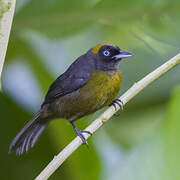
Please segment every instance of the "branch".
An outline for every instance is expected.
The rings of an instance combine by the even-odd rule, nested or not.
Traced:
[[[119,98],[123,103],[124,105],[148,85],[155,80],[178,64],[180,64],[180,53],[165,63],[136,83]],[[46,167],[36,178],[35,180],[44,180],[48,179],[63,162],[82,144],[81,138],[77,137],[70,143],[56,156],[53,159]],[[92,134],[96,131],[108,120],[119,110],[119,106],[116,106],[116,112],[114,107],[112,106],[111,106],[102,114],[88,126],[85,130],[90,131]],[[84,135],[86,139],[89,138],[90,135],[86,133]]]
[[[16,0],[0,0],[0,78],[1,80],[1,75],[4,61],[6,53],[9,37],[12,21],[15,8],[15,6]],[[0,83],[0,90],[1,88],[1,81]]]

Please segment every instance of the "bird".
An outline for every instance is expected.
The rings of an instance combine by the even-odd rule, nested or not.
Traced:
[[[100,43],[91,48],[87,52],[76,59],[63,74],[62,74],[53,82],[49,88],[39,111],[35,115],[24,127],[16,136],[10,145],[9,149],[9,153],[16,151],[16,155],[20,155],[27,151],[34,146],[37,140],[41,134],[52,120],[59,118],[64,119],[71,123],[76,133],[81,139],[83,144],[88,144],[83,134],[84,133],[92,134],[88,131],[80,130],[76,127],[74,122],[82,117],[89,115],[106,106],[114,105],[113,106],[119,105],[122,109],[123,105],[119,99],[115,99],[120,89],[122,81],[122,74],[119,69],[119,65],[122,59],[127,58],[134,55],[132,53],[122,50],[117,46],[110,43]]]

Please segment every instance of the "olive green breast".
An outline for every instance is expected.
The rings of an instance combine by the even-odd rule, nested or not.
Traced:
[[[94,112],[101,108],[110,104],[117,95],[120,89],[122,78],[121,72],[118,70],[114,71],[107,72],[101,71],[93,71],[91,74],[90,78],[86,84],[84,86],[77,90],[64,96],[59,98],[55,103],[56,103],[56,112],[58,117],[65,118],[69,120],[69,121],[73,121],[79,118]]]
[[[86,100],[88,100],[93,99],[94,102],[98,102],[96,103],[92,103],[94,107],[99,106],[104,106],[109,105],[119,92],[122,80],[122,76],[120,72],[120,71],[103,72],[101,71],[93,71],[89,80],[85,86],[80,89],[80,94],[82,94],[83,98],[89,98]],[[93,100],[89,101],[91,102]]]

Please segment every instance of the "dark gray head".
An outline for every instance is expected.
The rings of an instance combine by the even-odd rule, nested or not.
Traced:
[[[95,46],[91,49],[90,49],[88,53],[92,54],[93,58],[95,61],[96,69],[103,70],[113,70],[117,69],[120,62],[123,58],[126,58],[134,55],[132,53],[121,50],[118,46],[115,46],[111,44],[107,43],[102,43],[104,44],[99,44]]]

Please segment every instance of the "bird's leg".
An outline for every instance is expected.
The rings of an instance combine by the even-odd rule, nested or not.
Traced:
[[[83,144],[88,145],[88,144],[83,134],[83,133],[87,133],[91,135],[92,135],[92,133],[88,131],[83,130],[79,130],[72,121],[71,123],[76,133],[81,139],[83,143]]]
[[[123,107],[123,102],[119,99],[115,99],[115,101],[114,99],[110,105],[111,107],[111,105],[116,109],[114,110],[118,109],[116,107],[117,104],[123,112],[124,108]],[[113,114],[116,116],[119,116],[119,114],[117,113]]]

